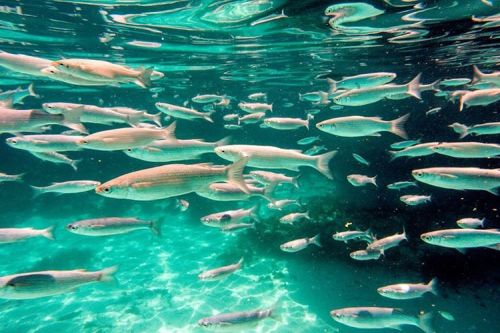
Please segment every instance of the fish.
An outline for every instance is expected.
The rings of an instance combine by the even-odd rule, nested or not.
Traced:
[[[54,240],[53,234],[52,232],[53,228],[52,226],[45,229],[23,228],[0,228],[0,244],[19,242],[17,241],[23,241],[30,238],[41,237],[48,238],[46,239]]]
[[[377,260],[381,257],[383,253],[381,251],[375,250],[371,250],[365,249],[367,250],[360,250],[354,251],[350,253],[350,257],[356,260],[361,261],[373,260]]]
[[[459,111],[462,111],[464,108],[472,106],[484,106],[489,105],[496,102],[500,100],[500,88],[490,88],[492,89],[487,89],[472,91],[468,92],[460,97]]]
[[[467,78],[453,78],[451,79],[445,79],[440,82],[440,84],[441,86],[450,87],[462,86],[470,83],[471,81],[471,79]]]
[[[329,150],[323,145],[319,146],[314,146],[309,149],[303,153],[306,155],[313,156],[318,154],[324,151],[325,151]]]
[[[405,299],[413,299],[422,297],[426,293],[431,293],[435,295],[438,295],[437,289],[438,281],[435,277],[428,283],[401,283],[390,285],[384,286],[377,289],[377,292],[381,295],[388,298],[400,300]]]
[[[0,298],[13,300],[32,299],[51,296],[65,293],[73,291],[83,285],[95,282],[104,282],[113,280],[113,274],[117,271],[117,267],[113,266],[99,271],[91,272],[82,269],[72,270],[64,270],[42,271],[14,274],[0,277]]]
[[[241,258],[237,263],[208,270],[201,273],[198,276],[199,279],[205,281],[209,281],[220,280],[225,278],[236,271],[240,269],[241,269],[243,262],[243,258]]]
[[[355,153],[352,153],[352,155],[358,162],[367,166],[371,165],[370,164],[367,160],[360,155]]]
[[[16,181],[20,182],[24,180],[23,179],[24,173],[21,174],[11,175],[4,173],[0,172],[0,183],[5,182]]]
[[[19,87],[13,90],[4,91],[0,93],[0,105],[7,108],[12,108],[16,104],[23,104],[23,100],[28,97],[32,97],[39,98],[39,96],[35,93],[33,88],[33,84],[30,84],[27,88],[23,89],[24,88]]]
[[[438,311],[439,314],[445,319],[449,321],[454,321],[455,319],[453,315],[448,312],[444,311]]]
[[[273,105],[271,104],[255,102],[255,103],[244,102],[240,102],[238,105],[239,108],[244,111],[248,113],[253,113],[270,111],[271,113],[273,110]]]
[[[35,157],[43,161],[59,164],[65,164],[71,166],[76,172],[78,169],[78,165],[81,161],[81,159],[77,160],[74,160],[70,158],[63,154],[54,151],[42,152],[36,152],[30,151],[31,154]]]
[[[251,100],[257,101],[255,100],[265,100],[267,97],[267,93],[261,92],[258,92],[248,95],[248,97]]]
[[[431,148],[439,144],[439,142],[429,142],[427,143],[423,143],[414,145],[397,151],[388,151],[391,157],[391,161],[397,158],[404,157],[408,157],[410,158],[415,157],[426,156],[434,154],[436,152]]]
[[[198,325],[203,327],[231,329],[242,325],[255,324],[264,319],[268,318],[272,318],[274,314],[274,309],[261,309],[257,310],[219,314],[214,316],[203,318],[198,321]]]
[[[416,182],[406,181],[398,181],[400,182],[395,182],[387,185],[387,188],[391,190],[399,190],[411,187],[418,187],[417,183]]]
[[[49,66],[42,69],[41,70],[42,75],[54,80],[67,83],[72,85],[83,86],[104,86],[108,85],[115,86],[118,84],[112,80],[91,80],[76,76],[66,72],[64,72],[57,68],[53,66]]]
[[[473,78],[471,83],[473,84],[484,83],[491,83],[497,86],[500,86],[500,71],[495,71],[491,73],[484,73],[480,71],[478,67],[475,64],[473,67]]]
[[[191,120],[202,119],[207,121],[213,123],[211,116],[214,111],[208,112],[200,112],[194,109],[161,102],[157,102],[155,105],[157,109],[166,114],[172,117],[180,119]]]
[[[366,249],[368,251],[379,251],[383,254],[384,254],[386,250],[396,247],[404,240],[408,240],[407,238],[406,231],[405,233],[404,229],[402,234],[397,234],[397,233],[391,236],[376,240],[369,244]]]
[[[291,213],[281,217],[279,220],[280,223],[287,224],[293,224],[300,221],[307,220],[311,220],[310,215],[309,217],[309,212],[304,212],[306,213]]]
[[[294,206],[300,207],[301,206],[299,202],[297,200],[287,199],[281,199],[283,200],[279,200],[273,201],[268,203],[267,206],[269,209],[282,210],[283,210],[289,207]]]
[[[231,137],[226,137],[220,140],[213,142],[206,142],[202,140],[193,139],[187,140],[177,139],[171,134],[171,138],[163,140],[156,140],[145,146],[133,148],[129,148],[123,151],[127,155],[134,158],[150,162],[161,162],[182,161],[186,160],[197,159],[201,157],[201,155],[214,152],[215,147],[227,145],[230,141]]]
[[[239,118],[239,115],[234,113],[232,114],[227,114],[223,116],[223,120],[227,122],[231,121],[236,120]]]
[[[431,149],[435,152],[442,155],[458,158],[494,158],[500,156],[500,145],[491,143],[471,142],[444,142],[434,146]]]
[[[422,314],[418,317],[410,316],[402,312],[402,310],[394,308],[374,307],[352,307],[334,310],[329,313],[334,320],[347,326],[364,329],[383,329],[388,328],[400,330],[402,326],[416,326],[426,333],[432,333],[435,331],[432,327],[433,313]]]
[[[153,68],[139,69],[139,70],[105,61],[89,59],[63,59],[54,61],[50,64],[59,70],[68,74],[88,80],[101,81],[111,81],[119,83],[124,83],[131,82],[143,88],[151,86],[151,77],[153,73]]]
[[[238,119],[238,124],[254,124],[259,122],[264,118],[266,114],[263,112],[257,112],[249,114],[243,116]]]
[[[79,140],[78,143],[82,148],[88,149],[108,151],[123,150],[145,146],[157,140],[170,138],[176,124],[162,129],[144,128],[121,128],[102,131],[88,135]]]
[[[35,197],[46,193],[67,194],[81,193],[84,192],[91,191],[98,187],[101,183],[97,181],[87,180],[73,180],[75,181],[55,182],[48,186],[43,187],[31,186],[34,192]]]
[[[265,185],[269,187],[271,192],[277,185],[284,183],[292,184],[293,186],[298,187],[298,182],[297,177],[293,177],[278,173],[268,171],[260,170],[255,170],[248,173],[252,178],[261,184]]]
[[[307,145],[315,143],[321,141],[320,137],[318,136],[311,136],[313,137],[308,137],[298,140],[297,143],[299,145]]]
[[[485,218],[480,219],[478,218],[463,218],[456,221],[457,225],[461,228],[466,229],[475,229],[480,227],[484,227],[485,219]]]
[[[387,85],[378,85],[373,87],[354,89],[349,90],[333,98],[333,102],[336,104],[346,106],[362,106],[374,103],[393,95],[401,95],[405,97],[412,96],[420,100],[421,90],[420,79],[421,75],[420,74],[408,83],[403,85],[385,84]]]
[[[242,156],[248,157],[248,166],[269,169],[286,169],[294,171],[298,171],[300,166],[308,166],[314,168],[330,179],[333,179],[329,169],[329,162],[334,157],[337,152],[333,151],[317,156],[308,156],[296,150],[284,149],[272,146],[242,145],[227,145],[214,148],[215,153],[222,158],[231,161],[237,160]]]
[[[31,132],[35,131],[39,128],[46,125],[59,125],[67,127],[83,133],[87,132],[86,128],[81,124],[78,118],[73,117],[70,115],[54,115],[38,110],[16,110],[0,107],[0,133],[8,133]]]
[[[493,246],[500,243],[500,229],[444,229],[435,231],[424,233],[419,237],[426,243],[437,246],[457,249],[462,252],[462,249]]]
[[[225,124],[224,127],[225,129],[232,130],[238,130],[242,128],[242,126],[234,124]]]
[[[309,123],[313,116],[308,116],[307,119],[295,118],[276,117],[272,118],[265,118],[263,122],[267,127],[279,130],[294,130],[299,128],[304,127],[309,130]]]
[[[380,132],[390,132],[407,140],[407,135],[404,126],[409,117],[409,113],[391,121],[385,121],[378,117],[351,116],[345,117],[334,118],[323,121],[316,124],[316,127],[321,131],[331,134],[344,137],[381,136]]]
[[[412,175],[417,181],[438,187],[457,190],[480,190],[487,191],[495,195],[499,195],[500,185],[500,169],[484,169],[473,167],[435,167],[433,168],[418,169],[412,171]]]
[[[221,228],[227,225],[241,223],[251,219],[258,220],[256,214],[257,208],[256,206],[248,209],[242,209],[225,211],[211,214],[205,216],[200,219],[203,224],[212,227]]]
[[[327,82],[330,87],[329,91],[334,92],[340,89],[357,89],[374,87],[386,84],[394,80],[398,76],[394,73],[388,72],[377,72],[375,73],[370,73],[357,75],[353,76],[345,77],[341,80],[336,81],[330,78],[327,78]]]
[[[147,221],[136,218],[122,217],[107,217],[105,218],[98,218],[82,220],[70,223],[66,226],[66,230],[75,234],[87,236],[105,236],[128,233],[134,231],[144,229],[149,229],[154,235],[161,235],[161,220]]]
[[[419,140],[408,140],[394,143],[390,145],[391,148],[396,149],[402,149],[410,147],[420,143],[421,141],[421,139],[417,139]]]
[[[255,229],[255,223],[236,223],[234,224],[230,224],[226,225],[221,228],[221,231],[226,232],[230,232],[237,231],[245,229]]]
[[[329,93],[327,92],[321,91],[317,91],[315,92],[310,92],[302,94],[299,93],[299,100],[301,101],[305,101],[312,102],[316,104],[326,104],[330,103],[329,98]]]
[[[435,114],[441,111],[443,109],[440,107],[436,107],[431,109],[427,111],[426,111],[425,115],[427,116],[430,115]]]
[[[313,244],[319,247],[321,247],[322,246],[320,242],[320,233],[315,236],[310,238],[303,238],[294,240],[284,243],[280,245],[280,249],[285,252],[297,252],[302,250],[306,248],[311,244]]]
[[[192,102],[203,104],[208,103],[215,103],[219,102],[225,98],[225,96],[221,96],[213,94],[206,94],[204,95],[198,95],[192,98],[191,99]]]
[[[400,201],[401,201],[407,205],[412,206],[416,206],[424,204],[431,201],[431,196],[429,195],[405,195],[400,197]]]
[[[448,126],[461,136],[458,137],[461,139],[468,135],[478,136],[483,135],[491,135],[500,134],[500,122],[493,122],[489,123],[478,124],[472,126],[468,126],[458,123],[454,123]]]
[[[81,150],[81,148],[78,144],[78,141],[82,139],[84,136],[74,135],[46,134],[41,135],[26,135],[7,138],[5,142],[11,147],[18,149],[27,150],[31,152],[50,152],[73,151]]]
[[[154,114],[150,114],[145,111],[141,110],[137,110],[132,108],[119,106],[106,107],[114,112],[118,113],[127,117],[128,123],[132,126],[140,127],[141,122],[145,122],[150,121],[161,127],[162,126],[160,117],[162,113],[161,112]]]
[[[248,192],[243,191],[241,188],[231,183],[214,183],[209,185],[207,189],[200,189],[196,191],[198,195],[212,200],[219,201],[240,201],[247,200],[251,198],[256,196],[264,198],[268,201],[272,202],[272,199],[269,195],[269,189],[265,187],[257,187],[247,183]]]
[[[350,184],[357,187],[364,186],[368,184],[372,184],[378,187],[377,183],[376,182],[376,177],[378,176],[370,177],[364,175],[356,174],[351,174],[346,177]]]
[[[348,231],[338,232],[332,235],[333,240],[341,241],[345,243],[352,240],[361,240],[365,241],[368,243],[374,242],[375,238],[372,233],[371,229],[368,229],[364,231],[352,230]]]
[[[40,77],[45,75],[41,71],[41,70],[51,65],[51,61],[50,60],[38,57],[30,56],[22,54],[14,54],[3,51],[0,51],[0,66],[1,66],[15,72]]]
[[[243,157],[231,165],[227,166],[214,166],[208,163],[194,164],[170,164],[141,170],[129,173],[110,180],[96,187],[96,193],[105,197],[143,201],[155,200],[172,197],[194,192],[198,192],[207,187],[212,183],[226,180],[234,184],[245,193],[249,193],[248,188],[243,179],[242,172],[249,158]]]
[[[189,207],[189,202],[183,199],[177,199],[176,208],[180,210],[182,212],[186,211]]]

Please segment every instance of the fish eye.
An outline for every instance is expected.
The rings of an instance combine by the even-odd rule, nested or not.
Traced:
[[[10,140],[10,143],[15,144],[17,144],[17,140]]]
[[[132,149],[130,148],[127,149],[128,152],[132,152]]]
[[[88,140],[82,140],[83,145],[84,144],[88,144],[89,143]]]
[[[108,187],[106,187],[102,190],[104,190],[104,192],[108,193],[112,190]]]

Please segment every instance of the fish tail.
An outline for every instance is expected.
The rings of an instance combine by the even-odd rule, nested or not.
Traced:
[[[377,175],[371,178],[371,180],[372,184],[376,186],[377,188],[378,186],[377,182],[376,184]]]
[[[150,68],[147,68],[142,71],[141,72],[137,78],[138,82],[136,82],[138,85],[144,88],[151,86],[151,77],[153,73],[154,69],[152,67],[148,67]]]
[[[307,129],[308,131],[310,128],[310,124],[311,120],[315,119],[314,118],[314,115],[310,114],[308,114],[306,119],[305,126]]]
[[[79,131],[77,132],[88,134],[88,130],[86,128],[81,122],[79,113],[75,113],[69,112],[70,113],[65,113],[63,114],[63,118],[62,125],[74,130]]]
[[[270,112],[273,112],[273,103],[271,103],[269,109]]]
[[[52,226],[49,227],[43,230],[42,231],[41,235],[46,238],[52,240],[54,240],[53,231],[54,227]]]
[[[300,176],[299,174],[298,176],[292,177],[292,185],[296,188],[298,189],[299,187],[298,179]]]
[[[25,173],[20,173],[22,174],[13,175],[13,178],[11,178],[15,181],[23,181],[22,177],[23,178],[24,177]]]
[[[75,170],[73,171],[78,171],[78,165],[82,160],[83,159],[79,159],[77,160],[73,160],[70,162],[70,166]]]
[[[322,244],[320,242],[320,234],[315,235],[314,237],[310,238],[309,242],[319,247],[322,247]]]
[[[116,265],[111,267],[103,269],[104,270],[99,271],[98,281],[105,282],[115,281],[114,280],[114,275],[118,269],[118,266]]]
[[[231,142],[232,137],[230,136],[226,136],[228,137],[225,137],[215,142],[215,147],[217,147],[227,145]]]
[[[482,80],[484,76],[484,72],[483,74],[476,65],[473,65],[473,78],[471,82],[473,84],[477,83]]]
[[[277,184],[275,183],[271,183],[264,187],[263,193],[261,196],[265,199],[271,203],[274,203],[275,201],[272,195],[275,189]]]
[[[29,186],[32,188],[33,192],[33,197],[36,198],[41,195],[45,193],[46,193],[44,188],[43,187],[31,186],[33,185]]]
[[[27,89],[29,94],[29,96],[35,97],[36,98],[40,98],[40,96],[39,95],[35,93],[33,86],[33,83],[31,83],[28,87]]]
[[[203,118],[207,121],[211,123],[214,123],[213,119],[211,118],[212,114],[216,111],[209,111],[211,112],[206,112],[208,113],[204,114]]]
[[[390,150],[386,152],[389,154],[390,158],[390,162],[394,161],[394,160],[399,157],[397,155],[398,151],[390,151]]]
[[[237,161],[227,167],[226,166],[226,170],[228,181],[234,184],[244,192],[249,195],[250,191],[244,179],[243,175],[243,171],[249,159],[249,156],[243,156]]]
[[[240,268],[242,267],[244,261],[244,257],[241,257],[237,263],[237,267]]]
[[[435,81],[430,84],[431,88],[434,92],[439,92],[441,91],[440,86],[440,84],[442,80],[440,79],[439,79]]]
[[[311,218],[309,214],[311,212],[307,211],[304,213],[304,218],[308,220],[311,220]]]
[[[469,127],[465,125],[459,123],[455,123],[456,127],[453,128],[455,132],[456,132],[459,134],[459,138],[461,139],[468,135],[469,133],[468,134]]]
[[[401,117],[391,121],[391,127],[390,131],[394,134],[399,136],[404,139],[408,139],[408,136],[405,130],[404,126],[406,122],[409,119],[410,115],[409,113]]]
[[[328,152],[324,154],[320,155],[315,158],[316,164],[315,168],[329,179],[333,179],[333,177],[329,169],[329,163],[332,158],[338,153],[335,149],[334,151]]]
[[[418,99],[421,99],[420,81],[421,77],[421,73],[418,74],[418,75],[407,84],[407,93],[412,96]]]
[[[174,122],[173,122],[165,128],[164,127],[162,135],[164,139],[175,139],[175,133],[177,124],[175,120]]]
[[[426,333],[434,333],[435,331],[433,327],[433,323],[434,315],[431,311],[430,313],[423,314],[419,316],[418,327],[423,331]]]
[[[161,227],[163,220],[164,219],[156,219],[158,220],[151,221],[150,228],[153,234],[159,237],[163,236],[162,235],[161,231]]]
[[[428,284],[428,286],[430,290],[430,292],[437,296],[439,296],[438,291],[438,280],[437,278],[433,278]]]
[[[484,228],[484,223],[485,225],[486,218],[484,218],[480,220],[480,226]]]
[[[337,92],[337,82],[334,80],[330,78],[327,78],[326,80],[329,86],[329,94],[334,93],[336,90]]]
[[[260,219],[258,215],[258,205],[255,205],[255,206],[249,209],[249,216],[255,221],[260,222]]]
[[[161,112],[160,112],[156,114],[151,114],[145,113],[146,117],[151,121],[155,123],[156,125],[161,126],[162,126],[161,121]]]

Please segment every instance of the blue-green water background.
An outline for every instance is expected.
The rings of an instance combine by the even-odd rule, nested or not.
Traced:
[[[442,165],[498,167],[497,160],[455,160],[439,155],[410,160],[400,159],[390,163],[386,150],[397,138],[389,134],[376,138],[341,138],[303,129],[285,134],[253,125],[234,132],[224,130],[221,111],[214,116],[215,124],[179,121],[177,134],[178,138],[202,138],[211,141],[231,134],[235,143],[266,144],[298,149],[297,140],[309,135],[320,135],[327,148],[340,150],[330,166],[335,178],[332,182],[310,169],[301,170],[300,190],[292,194],[306,204],[313,222],[291,227],[277,224],[278,215],[261,208],[262,221],[256,229],[228,235],[202,225],[198,219],[208,213],[265,203],[254,198],[249,202],[217,202],[191,195],[183,197],[191,203],[186,213],[175,208],[175,199],[146,202],[124,201],[104,198],[92,193],[62,196],[46,195],[34,199],[28,185],[46,185],[54,181],[85,179],[105,181],[122,174],[156,165],[129,158],[120,152],[83,151],[68,155],[81,160],[77,173],[64,165],[55,165],[39,161],[27,153],[1,144],[2,173],[26,173],[24,183],[0,183],[0,227],[31,226],[39,228],[55,225],[55,241],[40,239],[2,246],[1,275],[37,270],[86,268],[92,271],[119,264],[116,283],[87,285],[69,294],[33,300],[0,302],[1,332],[197,332],[196,320],[217,313],[278,305],[281,319],[264,321],[256,330],[263,332],[358,332],[334,322],[329,316],[329,310],[350,306],[398,306],[415,315],[420,311],[444,310],[454,314],[456,321],[435,320],[438,332],[495,332],[499,309],[499,254],[491,250],[475,250],[464,256],[455,251],[426,246],[417,237],[424,231],[454,226],[455,219],[476,213],[498,227],[498,198],[484,192],[455,192],[422,186],[417,193],[432,194],[433,202],[423,207],[405,207],[399,200],[399,194],[384,189],[387,183],[410,179],[411,169]],[[240,101],[252,92],[266,92],[277,116],[303,116],[312,104],[298,101],[298,93],[328,89],[324,81],[314,79],[319,75],[336,78],[366,72],[389,71],[398,73],[398,82],[404,83],[422,71],[424,83],[447,77],[471,77],[471,64],[493,69],[499,61],[498,29],[477,27],[469,17],[498,14],[498,1],[491,8],[478,1],[459,1],[456,7],[449,1],[428,1],[428,8],[438,8],[419,15],[434,17],[422,27],[428,34],[420,40],[403,43],[390,42],[391,33],[355,34],[332,32],[322,11],[333,2],[317,1],[275,1],[266,12],[245,12],[249,1],[149,1],[149,6],[127,5],[105,6],[112,1],[86,1],[103,5],[73,4],[68,1],[4,1],[0,18],[0,49],[52,59],[76,57],[102,59],[134,66],[153,66],[167,76],[153,85],[165,89],[158,94],[132,86],[93,88],[82,88],[2,70],[0,82],[3,90],[33,82],[40,99],[27,99],[22,108],[39,108],[42,102],[70,102],[133,107],[155,113],[154,102],[181,103],[200,93],[226,94]],[[325,106],[315,121],[346,115],[363,114],[391,119],[409,112],[408,135],[428,141],[454,141],[458,137],[446,126],[456,121],[471,124],[498,120],[498,106],[478,107],[459,114],[457,106],[426,91],[423,100],[382,101],[366,107],[332,110]],[[145,231],[105,238],[89,238],[65,232],[64,225],[79,219],[105,216],[136,216],[145,219],[164,218],[162,239]],[[379,262],[356,262],[347,255],[362,245],[333,242],[331,234],[350,222],[362,230],[370,225],[377,235],[389,235],[406,229],[410,241],[387,253]],[[427,295],[414,301],[394,301],[379,296],[375,288],[392,283],[428,281],[434,276],[440,278],[440,297]],[[237,261],[242,255],[245,259],[244,269],[220,282],[201,282],[196,278],[200,271]],[[401,24],[401,17],[416,9],[391,7],[374,0],[370,2],[387,12],[375,20],[362,21],[362,26],[387,28]],[[280,252],[280,243],[320,232],[324,248],[311,248],[295,254]],[[353,188],[344,178],[352,173],[378,174],[380,188]],[[252,27],[248,22],[283,9],[290,18]],[[370,167],[361,166],[350,156],[354,151],[372,162]],[[162,44],[155,48],[130,45],[133,40]],[[443,111],[431,117],[424,112],[439,105]],[[202,161],[225,163],[214,155],[206,155]],[[133,13],[122,24],[112,18]],[[478,141],[498,142],[498,138],[478,137]],[[207,19],[218,12],[219,24]],[[227,16],[233,17],[232,23],[220,23]],[[107,128],[89,125],[91,132]],[[418,332],[417,328],[405,327],[404,332]],[[233,4],[237,9],[215,10]],[[115,34],[108,42],[98,38]]]

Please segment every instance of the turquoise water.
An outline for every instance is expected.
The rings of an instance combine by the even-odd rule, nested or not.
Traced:
[[[488,228],[499,228],[498,197],[483,191],[454,191],[425,185],[395,193],[385,186],[395,181],[412,180],[411,170],[436,166],[472,166],[491,169],[499,168],[498,159],[454,159],[440,154],[390,162],[389,145],[401,140],[392,134],[352,138],[329,135],[312,127],[283,132],[253,124],[234,130],[224,129],[223,114],[242,113],[236,105],[253,92],[267,92],[267,101],[273,104],[273,117],[306,117],[307,110],[320,109],[312,124],[331,118],[353,115],[378,116],[389,120],[411,113],[406,128],[410,138],[430,141],[458,141],[458,135],[447,126],[453,123],[475,124],[498,121],[498,103],[476,106],[459,113],[457,104],[426,90],[421,99],[384,100],[364,106],[318,105],[299,99],[299,94],[328,90],[326,79],[383,71],[397,73],[396,83],[407,83],[420,72],[424,84],[447,78],[472,78],[472,64],[487,72],[499,70],[498,19],[500,2],[492,0],[490,4],[478,0],[426,1],[414,8],[417,2],[391,1],[369,1],[366,6],[344,4],[336,20],[323,14],[336,1],[104,1],[4,1],[0,7],[0,50],[55,60],[63,58],[100,59],[137,68],[153,67],[166,75],[146,90],[131,83],[97,87],[72,85],[40,76],[27,75],[0,66],[2,91],[32,84],[38,97],[28,97],[15,109],[40,109],[43,102],[62,102],[109,106],[125,106],[156,113],[155,102],[188,105],[202,111],[203,105],[189,102],[197,94],[215,94],[231,96],[229,108],[215,107],[214,122],[178,120],[176,136],[182,139],[201,138],[211,142],[230,135],[234,144],[274,145],[282,148],[308,150],[311,146],[299,146],[296,140],[317,135],[327,150],[339,150],[329,165],[333,181],[310,168],[301,168],[299,173],[283,170],[287,175],[300,175],[298,189],[286,184],[278,186],[272,197],[298,199],[312,219],[287,226],[277,222],[283,214],[266,208],[267,201],[259,197],[235,201],[212,201],[192,193],[179,197],[189,202],[189,209],[182,211],[176,198],[148,201],[116,200],[93,193],[34,196],[29,185],[44,186],[54,182],[83,179],[104,182],[129,172],[162,165],[131,158],[120,152],[89,150],[66,153],[71,159],[80,160],[77,172],[67,165],[44,162],[25,151],[1,143],[2,173],[25,174],[22,182],[0,182],[0,227],[33,227],[38,229],[54,226],[55,241],[39,238],[3,245],[0,276],[32,271],[86,269],[92,271],[118,265],[114,282],[89,284],[64,294],[28,300],[0,300],[1,332],[194,332],[213,331],[198,326],[198,320],[215,314],[274,307],[276,316],[251,327],[229,327],[229,332],[363,332],[336,322],[328,314],[334,309],[358,306],[400,307],[409,315],[435,311],[435,332],[497,332],[500,270],[498,250],[474,249],[465,254],[426,244],[418,238],[423,232],[455,227],[455,220],[464,217],[486,217]],[[162,220],[161,238],[146,230],[105,237],[90,237],[69,233],[64,226],[76,220],[111,216],[136,217],[146,220]],[[369,227],[379,238],[401,232],[405,228],[409,238],[377,261],[354,261],[348,253],[364,248],[364,244],[335,242],[330,235],[341,230],[364,230]],[[211,213],[258,206],[256,228],[228,233],[201,224],[200,218]],[[413,300],[392,300],[377,294],[377,287],[402,282],[427,282],[435,276],[439,281],[439,296],[428,294]],[[198,273],[235,262],[244,257],[244,267],[221,281],[199,281]],[[298,253],[281,252],[279,244],[320,233],[322,248],[313,245]],[[353,172],[377,177],[378,186],[354,187],[345,180]],[[431,194],[432,202],[416,207],[406,206],[398,199],[401,194]],[[228,164],[214,154],[204,154],[200,159],[177,162]],[[473,137],[470,141],[499,143],[498,135]],[[91,133],[112,128],[105,125],[85,124]],[[356,152],[371,162],[369,166],[362,165],[351,156]],[[450,322],[437,314],[439,310],[452,314],[456,320]],[[283,10],[287,17],[259,23]],[[419,332],[418,327],[404,326],[403,332]],[[54,126],[49,133],[61,133],[66,128]],[[426,111],[441,106],[439,113],[426,115]],[[4,133],[1,142],[13,134]]]

